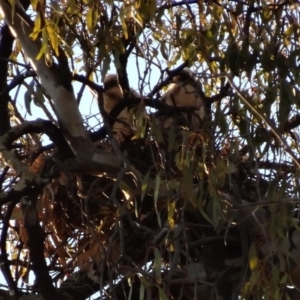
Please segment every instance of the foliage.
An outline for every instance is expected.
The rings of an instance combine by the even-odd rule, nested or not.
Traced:
[[[44,299],[86,299],[99,290],[101,299],[298,299],[300,243],[299,236],[299,159],[300,47],[299,4],[295,1],[177,1],[61,1],[30,0],[9,1],[0,0],[3,16],[0,45],[0,136],[1,270],[7,284],[0,294],[5,299],[39,293]],[[205,118],[197,129],[191,127],[190,121],[195,115],[195,107],[167,106],[160,99],[175,75],[187,67],[191,68],[202,87],[200,92],[205,104]],[[107,114],[103,108],[103,79],[108,72],[117,74],[125,97]],[[113,137],[112,129],[118,115],[128,107],[132,134],[119,144]],[[92,106],[94,111],[82,119],[79,109]],[[37,119],[36,111],[43,112],[45,120]],[[141,96],[134,97],[129,88],[135,88]],[[8,25],[16,32],[17,40],[10,33]],[[98,101],[98,108],[92,101],[93,95]],[[72,85],[79,89],[76,98]],[[166,119],[173,125],[166,129]]]

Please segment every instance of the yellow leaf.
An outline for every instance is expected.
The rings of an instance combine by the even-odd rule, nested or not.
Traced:
[[[48,34],[46,28],[43,28],[42,33],[42,45],[41,49],[36,58],[38,61],[41,58],[46,51],[48,46]]]
[[[46,28],[47,28],[48,33],[50,40],[51,45],[57,56],[59,55],[58,44],[59,46],[58,41],[57,33],[54,29],[52,25],[48,22],[46,23],[48,23]]]
[[[143,28],[143,18],[137,13],[136,15],[132,15],[133,19],[137,22],[137,25],[138,23],[140,27]]]
[[[12,252],[11,255],[11,260],[17,260],[19,256],[18,253],[19,252]]]
[[[38,13],[35,20],[34,24],[35,24],[33,31],[30,35],[30,37],[34,40],[36,40],[40,31],[41,27],[41,17],[39,13]]]
[[[175,201],[169,200],[168,203],[168,222],[171,229],[173,228],[175,223],[173,218],[175,210]]]
[[[150,170],[149,170],[144,177],[142,184],[142,191],[141,200],[142,202],[146,194],[148,188],[148,184],[150,176]]]
[[[92,31],[93,27],[93,10],[94,9],[90,8],[89,9],[86,16],[88,30],[91,31]]]
[[[15,0],[9,0],[9,2],[12,8],[11,13],[12,24],[14,24],[14,20],[15,10]]]
[[[288,27],[284,33],[284,35],[288,37],[292,35],[294,32],[294,26],[292,25]]]
[[[72,14],[75,13],[76,9],[76,0],[69,0],[68,3],[68,12]]]
[[[257,269],[258,265],[258,261],[257,257],[252,257],[249,261],[249,266],[251,271],[255,269]]]
[[[36,11],[37,5],[39,1],[37,0],[31,0],[31,5],[34,11]]]
[[[125,40],[126,39],[128,39],[128,33],[127,26],[125,21],[124,12],[124,6],[122,6],[120,10],[120,16],[123,32]]]
[[[252,245],[250,248],[249,253],[249,266],[251,271],[252,271],[258,268],[258,260],[256,251],[255,246],[256,245]]]

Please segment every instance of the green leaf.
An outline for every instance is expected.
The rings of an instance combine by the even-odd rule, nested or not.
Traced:
[[[168,137],[168,151],[171,152],[176,146],[175,141],[176,143],[175,134],[175,130],[173,129],[176,129],[172,126],[169,130],[168,135],[169,139]]]
[[[158,210],[157,204],[158,200],[159,190],[161,182],[161,179],[159,175],[157,175],[155,182],[154,199],[154,203],[157,216],[159,226],[161,227],[161,223],[160,214]]]
[[[139,296],[139,300],[144,300],[145,294],[145,287],[143,283],[141,281]]]
[[[142,186],[141,202],[142,201],[143,201],[144,198],[146,194],[148,187],[149,179],[151,170],[149,170],[146,174],[143,179]]]
[[[163,143],[164,141],[162,133],[161,126],[160,127],[156,119],[154,119],[153,121],[152,119],[151,126],[151,132],[152,134],[155,138],[158,143]]]
[[[267,88],[265,94],[265,100],[263,101],[263,105],[262,109],[263,113],[267,115],[269,118],[271,111],[271,107],[274,102],[275,102],[277,95],[277,90],[273,88],[269,87],[271,88]]]
[[[36,106],[40,107],[44,103],[45,99],[44,101],[44,96],[43,91],[40,85],[36,86],[36,89],[34,93],[34,99],[33,99]]]
[[[143,276],[144,275],[139,275],[139,278],[141,282],[141,284],[143,284],[145,288],[146,286],[146,288],[153,285],[148,281],[147,277]]]
[[[169,300],[169,299],[162,288],[158,287],[159,291],[159,299],[162,300]]]
[[[26,110],[29,114],[30,115],[32,115],[31,110],[31,103],[33,98],[32,97],[32,96],[34,92],[33,87],[34,87],[34,83],[35,83],[33,79],[28,86],[26,83],[27,87],[27,91],[24,94],[24,103]]]
[[[176,153],[175,158],[176,167],[181,171],[183,170],[183,166],[182,157],[181,151],[180,151]]]
[[[198,207],[197,198],[197,194],[196,196],[193,190],[194,189],[193,182],[193,175],[192,168],[190,167],[185,167],[184,169],[183,176],[182,187],[181,187],[186,197],[192,205],[194,207]]]
[[[252,73],[257,63],[257,56],[256,52],[254,55],[249,55],[248,49],[247,48],[247,53],[242,58],[246,63],[244,65],[245,70],[249,79],[251,79]]]
[[[219,124],[221,133],[226,134],[228,134],[229,125],[228,124],[225,117],[222,115],[219,120]]]
[[[110,69],[110,65],[111,61],[110,55],[106,54],[102,62],[101,75],[103,79],[104,79],[107,73]]]
[[[133,286],[132,282],[132,278],[128,278],[128,280],[127,278],[128,284],[130,287],[128,298],[128,300],[131,300],[132,298]]]
[[[169,61],[169,56],[167,52],[168,51],[166,45],[166,43],[165,42],[161,42],[160,46],[160,50],[163,57],[166,61]]]
[[[154,248],[154,271],[157,285],[162,283],[161,272],[161,255],[158,249],[156,248]]]
[[[294,97],[291,85],[287,82],[286,81],[282,81],[280,87],[280,92],[279,111],[279,118],[280,128],[281,128],[285,125],[290,113],[291,108],[291,104],[293,101]]]
[[[228,47],[225,56],[225,60],[227,63],[234,76],[239,76],[240,64],[240,51],[236,43],[230,43]]]

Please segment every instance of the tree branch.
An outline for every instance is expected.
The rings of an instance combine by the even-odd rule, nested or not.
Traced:
[[[1,91],[0,98],[0,136],[7,132],[10,128],[10,118],[8,109],[9,97],[8,93],[3,91],[7,84],[7,77],[8,61],[4,59],[8,59],[12,51],[12,47],[14,39],[7,25],[4,25],[1,29],[0,36],[1,34],[0,41],[0,57],[5,58],[2,60],[0,60],[0,93]]]
[[[30,256],[30,262],[32,266],[32,269],[35,275],[35,282],[36,286],[45,300],[59,299],[65,300],[66,298],[58,294],[56,289],[54,288],[44,256],[44,242],[46,235],[39,224],[39,220],[37,211],[35,205],[39,193],[35,191],[31,191],[27,196],[23,197],[21,204],[22,209],[24,216],[24,226],[26,230],[28,236],[28,240],[27,245],[29,250]]]
[[[10,295],[14,296],[16,300],[18,296],[18,290],[15,282],[10,271],[9,262],[7,257],[8,255],[6,251],[7,233],[8,233],[9,221],[11,217],[14,208],[19,201],[19,200],[20,199],[16,198],[8,204],[4,218],[2,222],[1,235],[0,248],[1,252],[0,259],[0,265],[2,273],[8,285],[9,289]]]

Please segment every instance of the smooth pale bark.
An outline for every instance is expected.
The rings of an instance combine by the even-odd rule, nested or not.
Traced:
[[[83,120],[78,108],[74,93],[72,88],[66,88],[59,80],[58,75],[61,71],[64,75],[67,71],[59,69],[67,66],[53,65],[49,67],[46,63],[44,54],[38,61],[36,58],[40,51],[42,44],[38,38],[34,42],[29,36],[33,30],[32,26],[21,15],[16,12],[12,18],[12,8],[6,1],[0,0],[0,13],[12,31],[14,35],[19,41],[25,53],[40,79],[43,86],[53,101],[57,117],[64,135],[75,154],[80,166],[85,166],[85,169],[89,169],[89,166],[93,167],[93,172],[102,171],[110,173],[114,173],[119,170],[121,163],[116,155],[96,148],[88,136],[83,124]]]
[[[81,136],[86,138],[86,133],[83,125],[81,116],[79,112],[73,91],[69,91],[60,84],[57,79],[54,66],[48,67],[45,62],[45,58],[44,54],[38,61],[36,58],[40,51],[42,44],[38,38],[34,42],[29,36],[32,32],[32,27],[22,18],[17,13],[12,17],[11,7],[4,1],[0,1],[1,5],[1,13],[15,36],[19,41],[23,49],[40,79],[43,86],[53,100],[58,120],[62,123],[63,127],[67,128],[69,132],[72,136]]]

